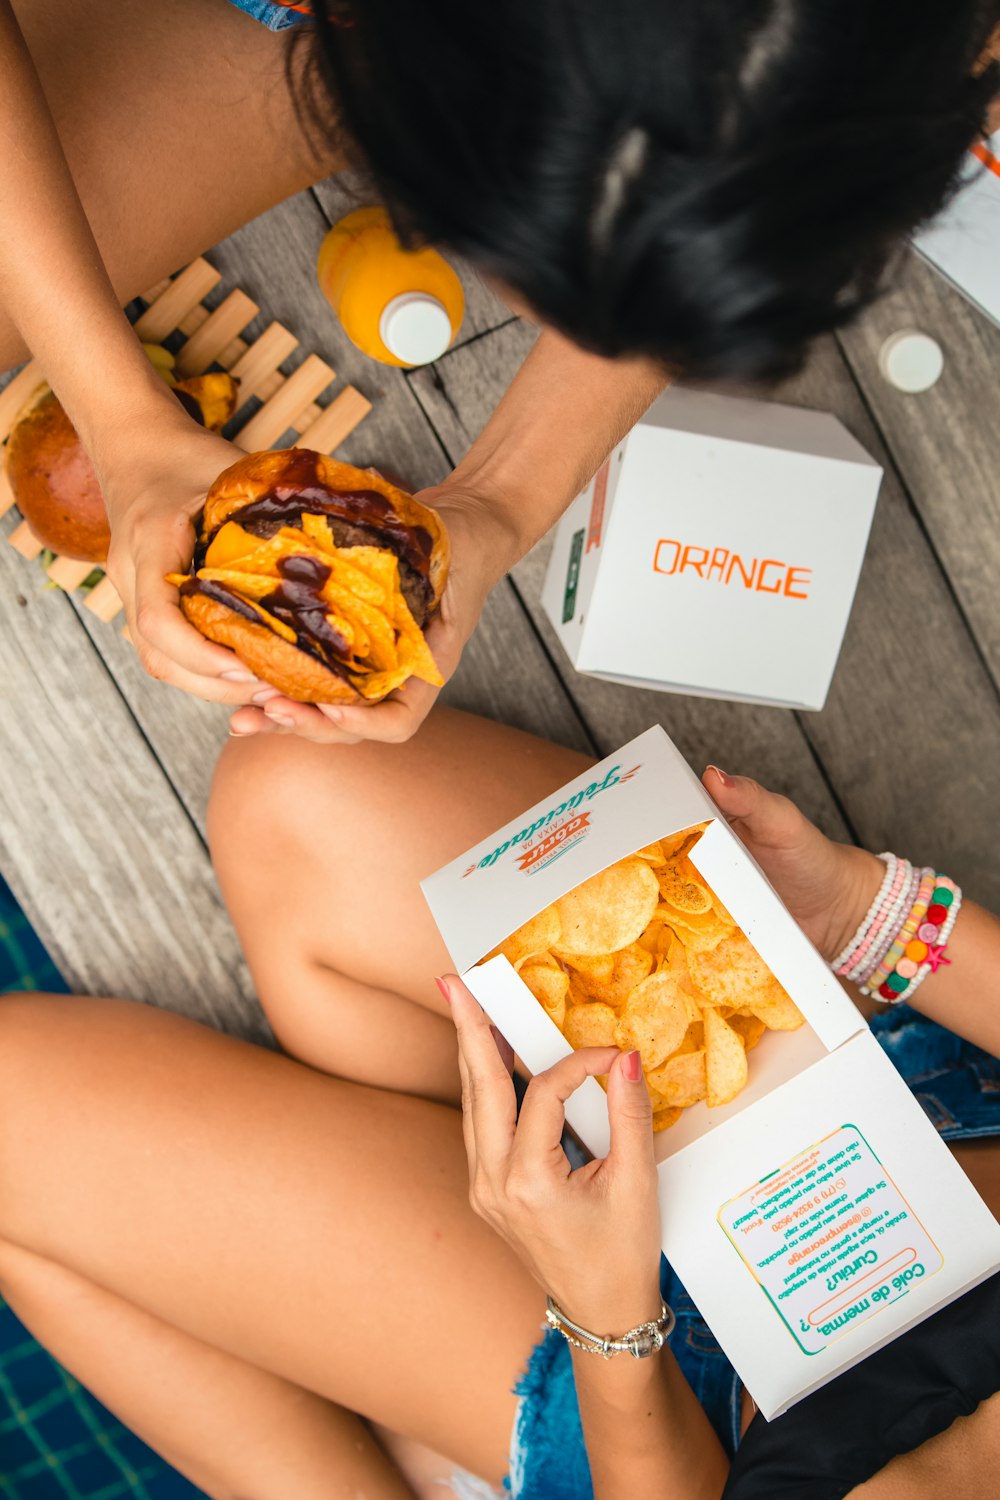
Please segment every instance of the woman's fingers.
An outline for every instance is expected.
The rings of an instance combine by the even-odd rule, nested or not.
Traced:
[[[641,1180],[655,1172],[654,1144],[651,1103],[638,1052],[619,1053],[609,1072],[607,1089],[611,1145],[607,1161],[616,1173]]]
[[[463,1086],[463,1112],[470,1120],[474,1138],[475,1170],[494,1183],[502,1181],[514,1138],[517,1119],[516,1099],[512,1079],[500,1054],[488,1019],[465,985],[453,974],[444,979],[457,1031]]]
[[[586,1079],[607,1073],[620,1053],[616,1047],[579,1049],[536,1076],[529,1083],[521,1109],[512,1161],[528,1173],[555,1162],[561,1165],[565,1159],[560,1149],[565,1122],[565,1103]]]
[[[711,764],[702,775],[703,784],[720,810],[730,822],[740,824],[739,831],[748,842],[774,848],[791,846],[801,838],[806,820],[795,804],[783,796],[769,791],[750,778],[742,776],[732,776]]]

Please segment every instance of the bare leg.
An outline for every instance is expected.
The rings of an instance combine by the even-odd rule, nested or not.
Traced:
[[[194,1339],[58,1265],[0,1241],[0,1289],[34,1335],[106,1405],[198,1487],[213,1497],[325,1500],[362,1493],[384,1500],[407,1500],[413,1493],[357,1417],[313,1394]]]
[[[333,149],[318,159],[303,134],[286,81],[287,36],[274,35],[223,0],[173,0],[158,5],[137,0],[14,0],[14,7],[37,68],[83,202],[112,279],[124,302],[276,203],[339,168]],[[0,307],[0,371],[17,362],[27,353]]]
[[[451,1108],[335,1080],[168,1014],[118,1002],[12,996],[0,1001],[0,1240],[62,1268],[200,1342],[444,1452],[455,1461],[497,1482],[503,1475],[514,1406],[511,1388],[531,1349],[541,1320],[541,1294],[503,1243],[471,1213],[458,1114]],[[159,1418],[154,1390],[146,1417],[141,1389],[128,1416],[144,1432]],[[184,1448],[169,1431],[162,1446]]]
[[[318,746],[286,736],[232,741],[221,759],[210,810],[209,829],[215,866],[265,1008],[282,1046],[308,1063],[340,1076],[442,1099],[457,1099],[458,1089],[453,1032],[431,977],[451,966],[419,888],[419,880],[585,768],[585,757],[512,729],[452,710],[438,709],[406,745]],[[372,1033],[393,1039],[390,1047],[372,1049]]]

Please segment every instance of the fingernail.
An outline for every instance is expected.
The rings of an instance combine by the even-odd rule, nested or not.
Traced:
[[[342,717],[342,712],[340,708],[333,705],[323,704],[319,705],[320,710],[326,717],[332,721],[339,721]]]
[[[239,738],[242,737],[249,737],[253,735],[254,731],[243,731],[230,728],[228,732],[229,737]]]
[[[450,990],[446,980],[441,977],[435,977],[435,982],[442,996],[447,1004],[451,1005],[451,999]]]
[[[295,728],[295,720],[291,717],[286,715],[274,713],[267,713],[265,708],[265,713],[269,720],[276,725],[282,727]]]
[[[735,779],[713,763],[708,765],[707,770],[715,773],[724,786],[732,788],[735,784]]]
[[[249,684],[257,681],[255,675],[244,670],[233,669],[225,671],[220,674],[221,679],[231,682]]]
[[[622,1065],[622,1071],[626,1079],[631,1082],[639,1082],[642,1072],[640,1055],[638,1051],[632,1050],[625,1055]]]
[[[262,705],[276,697],[281,696],[280,690],[268,687],[260,689],[252,695],[251,702],[256,705]]]

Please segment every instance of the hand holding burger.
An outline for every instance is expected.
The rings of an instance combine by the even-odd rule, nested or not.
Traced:
[[[232,648],[251,672],[289,700],[313,704],[377,703],[414,676],[435,687],[444,683],[422,633],[438,609],[448,575],[449,542],[439,515],[375,472],[360,470],[304,448],[250,455],[230,467],[215,481],[205,500],[191,575],[172,575],[185,616],[208,639]]]

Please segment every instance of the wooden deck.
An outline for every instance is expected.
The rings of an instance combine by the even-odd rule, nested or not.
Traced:
[[[1000,333],[915,257],[908,259],[891,294],[844,336],[822,341],[804,374],[775,394],[783,401],[833,411],[887,470],[861,583],[828,705],[822,713],[800,713],[640,691],[576,675],[538,607],[547,547],[544,540],[495,591],[446,700],[600,755],[659,720],[696,767],[711,759],[789,793],[832,835],[938,862],[976,898],[1000,910],[1000,865],[993,848],[1000,824]],[[73,989],[153,1000],[261,1040],[268,1034],[211,871],[204,838],[204,813],[213,764],[225,736],[226,714],[146,679],[129,645],[8,547],[0,546],[0,867]],[[352,462],[384,464],[416,487],[440,481],[479,431],[532,341],[533,332],[469,276],[469,313],[458,344],[435,366],[407,374],[367,362],[347,342],[316,286],[312,267],[320,237],[342,211],[342,190],[330,185],[292,199],[209,253],[228,287],[237,284],[375,402],[375,409],[340,452]],[[946,351],[945,375],[922,396],[902,396],[881,379],[875,358],[884,337],[905,326],[932,333]]]

